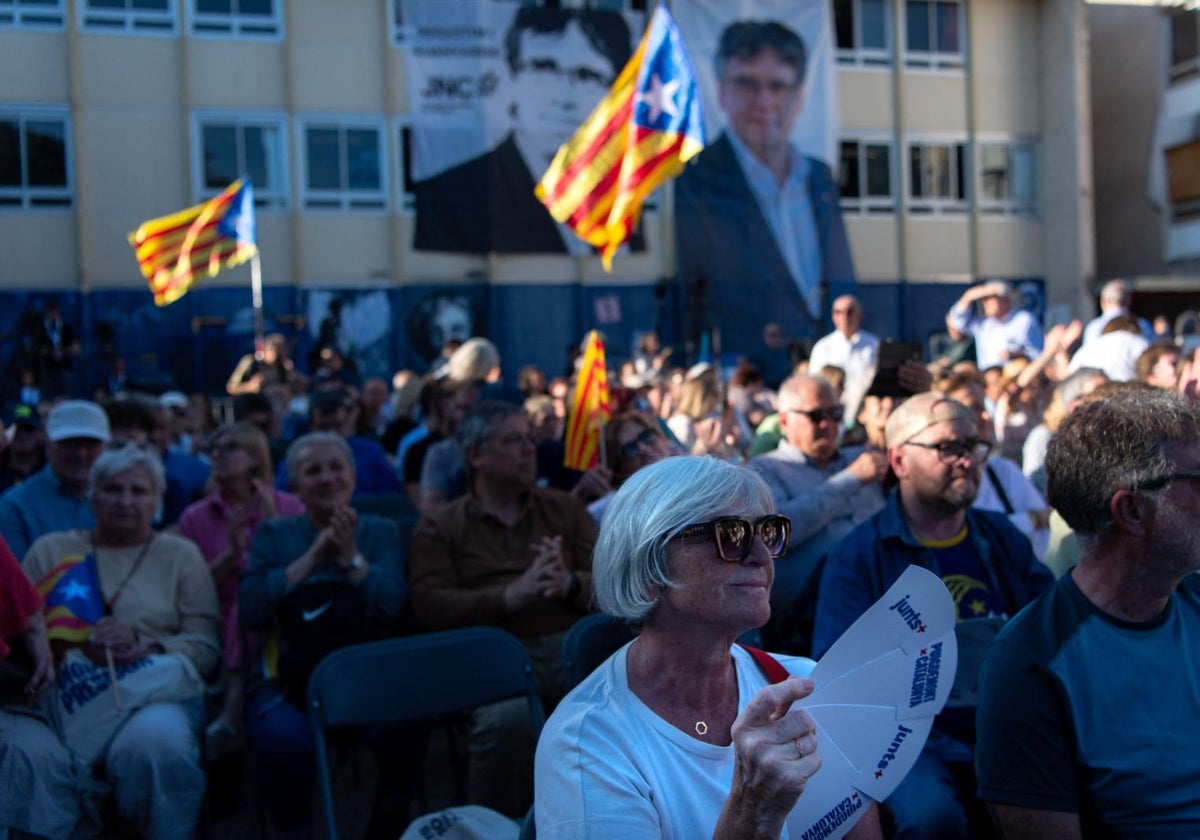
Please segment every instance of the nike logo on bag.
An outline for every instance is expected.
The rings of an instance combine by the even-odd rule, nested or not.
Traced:
[[[320,616],[332,605],[332,601],[328,601],[316,609],[310,610],[303,610],[301,616],[303,621],[310,622],[316,619]]]

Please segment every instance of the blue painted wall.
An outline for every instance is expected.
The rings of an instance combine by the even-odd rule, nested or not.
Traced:
[[[525,363],[537,364],[552,376],[565,372],[568,345],[577,344],[588,329],[599,328],[605,334],[612,362],[628,357],[637,334],[656,328],[666,343],[685,353],[690,347],[679,331],[681,296],[673,284],[664,282],[634,286],[560,285],[414,285],[388,289],[326,290],[274,287],[263,291],[267,331],[282,332],[293,343],[293,356],[304,369],[320,322],[333,295],[343,300],[343,341],[350,345],[364,375],[386,375],[405,366],[423,372],[447,334],[485,334],[499,346],[509,378]],[[24,312],[39,311],[48,299],[59,301],[65,318],[79,333],[85,354],[73,374],[72,391],[86,395],[105,378],[112,356],[124,356],[132,379],[155,388],[223,393],[224,382],[240,357],[253,349],[253,316],[248,289],[200,288],[167,308],[154,307],[149,293],[138,290],[98,290],[86,295],[74,292],[34,291],[0,293],[0,361],[6,374],[4,399],[12,399],[19,380],[19,323]],[[867,284],[855,290],[865,306],[865,328],[882,336],[929,345],[929,336],[944,331],[943,314],[966,287],[955,284]],[[1042,282],[1033,279],[1016,281],[1032,310],[1041,313]],[[374,321],[378,329],[363,329],[360,325]],[[722,348],[732,354],[740,348]]]

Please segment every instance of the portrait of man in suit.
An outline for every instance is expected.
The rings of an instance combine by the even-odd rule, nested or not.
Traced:
[[[540,253],[592,253],[592,249],[555,221],[536,197],[533,189],[560,147],[580,127],[611,86],[632,54],[632,36],[625,18],[618,12],[584,9],[524,6],[517,10],[502,45],[510,75],[512,130],[500,144],[483,154],[415,184],[416,202],[415,250],[512,254]]]
[[[854,284],[854,272],[835,181],[828,165],[799,151],[789,137],[804,106],[808,49],[800,34],[778,21],[738,20],[726,26],[719,37],[714,60],[718,103],[727,125],[675,182],[675,211],[678,260],[689,331],[693,334],[712,327],[720,327],[723,347],[732,351],[754,347],[766,322],[779,322],[791,338],[814,338],[826,332],[821,323],[830,286]]]

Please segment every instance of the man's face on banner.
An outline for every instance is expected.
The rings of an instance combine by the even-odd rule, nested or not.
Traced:
[[[718,101],[727,118],[730,128],[756,157],[764,159],[772,152],[787,144],[790,131],[803,106],[803,87],[795,68],[785,63],[773,49],[766,49],[750,60],[731,57],[725,62],[718,88]]]
[[[559,147],[571,137],[603,97],[614,80],[612,63],[594,47],[573,20],[564,31],[555,33],[524,32],[521,37],[520,60],[513,78],[515,109],[515,125],[521,146],[549,165]]]

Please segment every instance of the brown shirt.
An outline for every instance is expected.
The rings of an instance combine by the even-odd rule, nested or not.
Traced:
[[[441,630],[473,625],[495,625],[521,638],[561,632],[590,610],[591,598],[591,555],[598,529],[583,504],[565,492],[535,487],[529,494],[513,527],[483,511],[473,494],[461,498],[420,521],[415,531],[409,558],[410,603],[415,624],[422,630]],[[579,577],[579,591],[572,599],[546,599],[515,613],[506,612],[503,602],[504,589],[527,569],[533,560],[532,544],[543,537],[561,535],[564,564]]]

